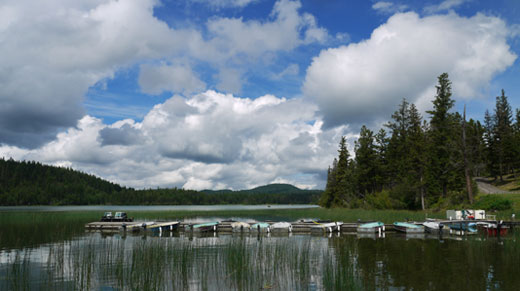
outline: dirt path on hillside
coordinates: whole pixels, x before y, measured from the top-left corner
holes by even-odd
[[[480,192],[487,194],[505,194],[516,193],[518,192],[513,192],[505,191],[491,184],[490,185],[490,180],[485,178],[479,177],[475,177],[475,180],[478,186]]]

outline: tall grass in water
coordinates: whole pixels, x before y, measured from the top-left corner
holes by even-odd
[[[47,260],[39,270],[44,274],[40,276],[47,279],[38,282],[28,277],[28,270],[37,264],[19,257],[10,263],[9,284],[0,278],[0,289],[13,290],[29,289],[28,281],[37,289],[56,289],[97,290],[110,287],[122,290],[258,290],[262,289],[291,290],[307,290],[313,286],[320,288],[335,289],[338,282],[344,286],[341,276],[353,277],[352,269],[343,268],[339,273],[334,266],[338,262],[346,266],[351,257],[338,257],[335,248],[329,246],[327,239],[308,236],[296,237],[260,237],[246,236],[228,236],[213,238],[195,238],[191,240],[185,237],[171,239],[143,237],[128,237],[124,239],[101,239],[91,238],[50,245]],[[331,272],[334,280],[327,279],[326,272]]]

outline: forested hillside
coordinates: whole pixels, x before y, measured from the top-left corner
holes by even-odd
[[[363,125],[354,146],[354,156],[349,153],[345,136],[340,141],[338,157],[329,168],[326,190],[320,199],[320,205],[327,207],[359,207],[412,209],[441,208],[452,205],[473,204],[476,193],[475,184],[472,178],[478,176],[491,176],[501,180],[505,174],[517,174],[520,169],[520,110],[516,109],[515,118],[504,89],[496,99],[496,106],[492,113],[486,111],[483,125],[477,120],[466,120],[465,111],[461,113],[451,111],[456,103],[451,98],[451,84],[447,73],[438,76],[437,94],[433,101],[433,109],[427,112],[429,119],[424,120],[415,105],[409,103],[404,99],[388,122],[377,133]]]
[[[0,205],[99,205],[103,204],[122,205],[189,205],[228,204],[303,204],[316,203],[322,191],[301,190],[291,185],[274,184],[255,189],[242,191],[233,191],[229,190],[201,192],[174,188],[168,189],[153,189],[137,190],[120,186],[97,177],[66,168],[43,165],[41,163],[0,159]]]

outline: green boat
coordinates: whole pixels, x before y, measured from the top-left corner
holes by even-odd
[[[394,228],[397,232],[398,231],[406,233],[424,233],[424,227],[422,226],[409,223],[401,222],[394,222]]]
[[[383,222],[369,222],[371,223],[366,223],[362,224],[357,227],[357,232],[364,233],[372,233],[381,232],[385,231],[385,226]]]
[[[190,226],[190,229],[195,232],[206,232],[215,231],[217,230],[218,222],[209,222],[207,223],[197,224]]]

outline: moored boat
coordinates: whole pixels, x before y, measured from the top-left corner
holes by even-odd
[[[204,223],[192,225],[190,226],[190,230],[194,231],[195,232],[212,232],[217,230],[218,222],[207,222],[209,223]]]
[[[424,229],[425,227],[426,232],[431,233],[438,233],[443,231],[444,225],[441,223],[434,221],[428,221],[423,223]]]
[[[502,236],[507,234],[509,229],[509,226],[504,225],[500,222],[477,222],[476,227],[477,225],[477,230],[479,230],[490,236]]]
[[[465,222],[454,222],[456,223],[451,223],[448,225],[451,230],[460,231],[462,231],[468,233],[476,233],[477,231],[477,226],[475,222],[463,223]]]
[[[380,233],[384,231],[385,231],[385,226],[383,222],[372,222],[368,223],[364,223],[357,226],[356,231],[359,233]]]
[[[153,232],[157,232],[161,233],[164,231],[176,231],[180,223],[177,221],[173,221],[171,222],[167,222],[157,223],[149,225],[146,226],[145,229]]]
[[[286,222],[278,222],[271,225],[271,231],[274,232],[291,232],[292,230],[292,226],[290,223]]]
[[[343,222],[330,222],[328,223],[320,223],[312,226],[311,228],[311,232],[325,232],[329,233],[334,232],[339,232],[341,229],[341,224],[342,226]]]
[[[243,222],[235,222],[231,223],[232,232],[248,232],[251,226],[250,225],[250,224]]]
[[[394,229],[401,232],[408,233],[424,233],[424,227],[422,226],[404,222],[394,222]]]

